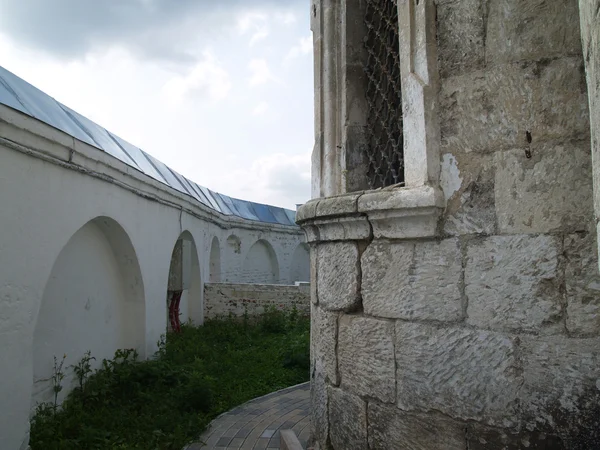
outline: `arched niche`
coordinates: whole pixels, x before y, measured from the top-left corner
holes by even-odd
[[[239,237],[234,234],[231,234],[227,239],[227,244],[230,249],[233,253],[240,254],[241,252],[241,241]]]
[[[217,283],[221,281],[221,251],[218,238],[215,236],[212,240],[210,252],[209,267],[209,282],[213,283]]]
[[[66,376],[62,383],[64,388],[59,397],[60,402],[73,386],[72,370],[66,369],[69,365],[78,363],[87,350],[97,359],[92,364],[99,365],[103,358],[112,358],[116,349],[133,348],[144,358],[145,320],[144,287],[137,255],[129,237],[123,228],[113,219],[106,217],[97,217],[84,225],[68,240],[55,261],[45,287],[35,327],[33,349],[33,381],[32,408],[39,402],[53,400],[52,381],[54,355],[59,361],[66,355],[63,368]]]
[[[178,303],[179,321],[182,324],[191,320],[193,323],[200,324],[203,320],[202,290],[199,258],[194,238],[189,231],[184,231],[178,238],[174,246],[171,256],[171,261],[169,271],[169,284],[167,288],[167,297],[166,301],[167,315],[167,327],[168,331],[172,331],[171,321],[169,318],[169,304],[175,295],[180,295]]]
[[[274,284],[279,283],[279,265],[276,254],[272,246],[268,241],[261,239],[254,243],[247,253],[242,267],[241,276],[241,282],[245,283],[260,284]]]
[[[305,243],[300,243],[293,252],[290,270],[290,283],[301,282],[310,282],[310,253],[308,245]]]

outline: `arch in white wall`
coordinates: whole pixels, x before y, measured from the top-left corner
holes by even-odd
[[[305,243],[300,243],[293,252],[290,270],[290,282],[294,283],[298,281],[306,282],[310,282],[310,253],[308,245]]]
[[[218,238],[215,236],[212,240],[210,252],[209,277],[209,281],[212,283],[217,283],[221,281],[221,251]]]
[[[171,263],[169,269],[169,285],[167,289],[167,297],[166,301],[167,315],[167,330],[172,331],[171,323],[169,319],[169,303],[173,296],[175,290],[182,290],[179,305],[179,320],[182,324],[190,320],[194,323],[199,324],[203,322],[203,313],[202,294],[201,275],[199,258],[195,241],[192,235],[189,231],[184,231],[178,238],[171,254]],[[176,261],[182,257],[184,276],[183,278],[184,286],[178,285],[178,274],[179,272]],[[182,254],[181,249],[185,249]],[[184,266],[189,265],[187,269]]]
[[[234,234],[230,234],[226,240],[223,249],[223,263],[221,273],[221,281],[232,283],[239,283],[243,282],[241,272],[241,265],[242,261],[241,257],[242,253],[242,243],[240,238]]]
[[[239,237],[234,234],[231,234],[227,239],[227,244],[231,250],[233,252],[239,254],[241,253],[241,241]]]
[[[260,239],[252,245],[245,258],[242,268],[241,278],[243,283],[264,284],[275,284],[279,282],[279,265],[276,254],[271,244],[264,239]]]
[[[53,372],[53,357],[57,357],[59,361],[66,355],[63,369],[66,375],[60,399],[73,387],[72,370],[66,370],[68,365],[77,363],[88,349],[96,359],[95,364],[99,364],[103,358],[112,358],[116,349],[135,348],[143,358],[145,351],[145,299],[143,281],[136,252],[126,231],[113,219],[102,216],[91,220],[74,233],[62,249],[54,263],[44,291],[34,331],[32,408],[40,401],[51,401],[53,397],[52,385],[49,379]]]

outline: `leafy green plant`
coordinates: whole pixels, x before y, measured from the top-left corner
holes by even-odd
[[[282,388],[308,380],[308,355],[309,319],[296,312],[286,313],[272,309],[260,317],[240,319],[232,317],[208,321],[201,327],[182,324],[181,332],[160,337],[158,352],[151,359],[140,361],[135,349],[118,350],[112,359],[105,359],[97,370],[92,369],[93,358],[88,351],[79,363],[71,366],[79,385],[67,397],[61,407],[57,407],[57,396],[54,403],[39,405],[32,420],[30,445],[32,449],[65,450],[112,449],[127,450],[179,450],[198,437],[214,417],[251,399]],[[64,376],[62,362],[55,360],[55,373],[59,386]]]
[[[85,383],[87,379],[92,372],[91,361],[96,360],[96,358],[91,356],[91,351],[88,350],[84,355],[80,361],[75,365],[70,366],[73,370],[76,376],[78,383],[78,388],[83,392]]]
[[[66,357],[65,353],[59,363],[56,356],[53,357],[53,373],[51,378],[52,382],[53,394],[54,397],[53,402],[53,410],[56,414],[58,403],[58,394],[63,390],[62,381],[65,376],[63,371],[63,367]]]
[[[309,370],[310,366],[310,334],[308,330],[303,332],[289,336],[285,343],[282,355],[283,366],[287,368],[296,368]]]
[[[289,317],[284,313],[278,310],[273,306],[269,306],[265,311],[262,317],[261,326],[262,330],[268,333],[284,333],[287,329]]]

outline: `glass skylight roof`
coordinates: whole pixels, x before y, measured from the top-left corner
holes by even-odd
[[[20,78],[0,66],[0,103],[21,112],[62,131],[71,136],[109,154],[154,179],[192,197],[201,203],[225,215],[232,215],[255,221],[295,226],[295,212],[287,209],[236,199],[214,192],[187,179],[140,149],[118,137],[99,125],[67,107]]]

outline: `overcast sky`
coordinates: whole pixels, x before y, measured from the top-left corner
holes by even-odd
[[[231,196],[291,208],[308,200],[310,195],[310,155],[313,143],[313,80],[312,41],[309,25],[309,0],[0,0],[0,65],[77,111],[154,156],[182,174],[202,185]]]

